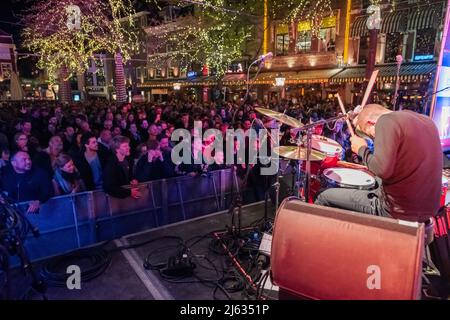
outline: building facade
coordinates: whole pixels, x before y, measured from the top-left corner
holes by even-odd
[[[400,101],[421,101],[426,93],[435,71],[442,35],[445,2],[441,0],[420,1],[414,0],[380,2],[381,25],[375,40],[371,44],[367,22],[369,15],[366,11],[372,2],[364,0],[336,0],[331,2],[332,9],[329,15],[324,16],[319,26],[313,27],[307,18],[286,23],[285,19],[261,19],[253,42],[243,56],[231,65],[226,75],[219,82],[204,65],[190,66],[185,73],[178,63],[170,59],[171,50],[170,45],[154,49],[152,37],[165,33],[174,33],[195,21],[195,6],[181,9],[173,6],[164,8],[158,20],[153,20],[145,26],[147,59],[153,63],[143,63],[131,70],[136,78],[138,91],[147,100],[163,100],[172,95],[183,95],[202,100],[243,97],[249,91],[254,98],[268,101],[274,98],[295,97],[312,93],[323,98],[332,98],[338,91],[347,103],[357,104],[361,99],[365,87],[367,62],[370,50],[375,50],[375,68],[380,70],[373,100],[391,103],[398,78]],[[247,80],[247,69],[254,58],[271,51],[274,57],[266,62],[261,70],[255,67],[251,69]],[[276,80],[279,76],[285,79],[284,87],[276,86]],[[401,65],[397,62],[400,55]]]
[[[11,76],[13,72],[17,73],[17,62],[16,47],[14,43],[12,35],[9,34],[2,30],[0,30],[0,91],[1,99],[5,99],[9,98],[10,92],[10,84]]]

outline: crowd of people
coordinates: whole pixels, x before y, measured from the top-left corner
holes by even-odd
[[[0,109],[0,165],[1,169],[0,188],[15,202],[31,201],[28,212],[37,212],[40,204],[55,196],[102,189],[110,195],[117,198],[139,197],[138,183],[184,175],[195,176],[226,167],[225,164],[174,164],[171,158],[171,152],[175,142],[171,141],[171,133],[180,127],[192,131],[195,121],[201,121],[203,129],[216,128],[225,134],[227,129],[249,130],[258,118],[269,128],[273,120],[256,112],[254,107],[267,107],[287,114],[306,123],[335,116],[338,109],[335,101],[319,99],[316,95],[283,101],[276,104],[240,103],[230,102],[214,103],[197,103],[189,101],[175,101],[163,103],[117,104],[105,101],[94,101],[68,105],[46,102],[3,103]],[[349,151],[348,134],[344,120],[320,127],[318,132],[336,141]],[[239,176],[255,186],[261,186],[258,166],[249,166],[244,163],[238,167]],[[283,124],[280,145],[294,144],[299,133]],[[210,141],[205,141],[202,146],[193,146],[192,158],[196,157],[195,152],[203,152]],[[235,143],[235,155],[239,146]],[[260,189],[257,197],[262,196]]]

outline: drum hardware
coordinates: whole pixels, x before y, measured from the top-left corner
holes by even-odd
[[[304,199],[306,202],[310,201],[311,166],[311,161],[321,161],[327,157],[325,153],[312,149],[313,137],[315,130],[318,126],[324,125],[338,120],[347,118],[348,116],[343,114],[324,120],[320,120],[304,126],[299,120],[269,109],[261,108],[255,108],[255,110],[262,114],[279,121],[292,127],[299,132],[306,132],[306,147],[301,147],[302,143],[302,138],[300,134],[296,142],[297,146],[278,146],[274,148],[274,152],[285,158],[296,160],[298,162],[297,166],[296,189],[298,198],[302,198],[300,187],[302,185],[301,170],[302,162],[305,161],[305,174],[303,186],[304,188]]]
[[[316,122],[303,126],[299,128],[300,132],[306,132],[306,170],[304,188],[305,202],[309,202],[310,200],[311,171],[311,161],[312,161],[311,157],[312,151],[312,139],[314,131],[317,126],[322,125],[336,121],[340,119],[345,119],[348,115],[339,114],[338,116],[334,117],[324,120],[320,120]],[[300,190],[298,190],[298,196],[300,199]],[[301,139],[299,137],[299,144],[301,143]]]

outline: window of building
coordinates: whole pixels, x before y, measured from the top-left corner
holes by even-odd
[[[155,77],[158,78],[162,78],[162,69],[157,68],[156,70]]]
[[[141,69],[143,74],[143,78],[146,79],[148,78],[148,69],[146,67],[142,67],[142,69]]]
[[[326,29],[322,29],[319,31],[318,38],[322,43],[321,47],[321,51],[335,51],[335,46],[336,32],[335,28],[328,28]],[[309,29],[308,31],[298,32],[297,37],[297,44],[296,49],[298,53],[302,53],[309,52],[311,48],[312,33]]]
[[[414,56],[414,61],[423,60],[432,60],[434,57],[434,51],[436,35],[436,29],[429,28],[427,29],[423,29],[417,30],[416,39],[416,44]]]
[[[358,59],[358,63],[361,64],[365,64],[367,63],[367,59],[369,47],[369,38],[367,37],[361,37],[360,41]]]
[[[402,54],[402,41],[403,37],[402,37],[401,33],[397,32],[393,33],[390,33],[386,35],[385,57],[385,62],[388,63],[395,63],[396,61],[396,57],[398,54]]]
[[[94,78],[92,73],[88,73],[85,78],[86,86],[94,86]]]
[[[155,69],[153,68],[148,68],[148,73],[147,71],[148,77],[149,79],[153,79],[155,76]]]
[[[136,78],[139,80],[141,77],[141,69],[142,68],[138,67],[136,69]]]
[[[10,79],[12,72],[12,64],[10,63],[1,63],[1,73],[4,79]]]
[[[311,40],[312,34],[311,36],[311,31],[303,31],[305,32],[298,33],[297,36],[297,52],[301,53],[304,52],[308,52],[311,48]]]
[[[282,35],[277,35],[276,50],[276,54],[279,55],[286,55],[288,54],[289,44],[289,35],[287,34],[280,34]]]
[[[106,86],[107,84],[106,85],[106,80],[105,76],[99,75],[97,75],[97,85],[100,86]]]

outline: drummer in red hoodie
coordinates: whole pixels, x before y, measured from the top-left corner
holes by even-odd
[[[341,188],[332,188],[324,191],[316,198],[316,204],[334,207],[376,215],[411,221],[425,222],[437,213],[439,207],[442,178],[442,153],[438,130],[434,123],[429,117],[410,111],[399,111],[393,112],[379,105],[373,104],[366,106],[354,121],[356,129],[374,140],[374,153],[370,151],[365,140],[357,136],[351,138],[352,151],[358,154],[362,159],[363,163],[378,179],[381,183],[375,190],[361,190]]]

